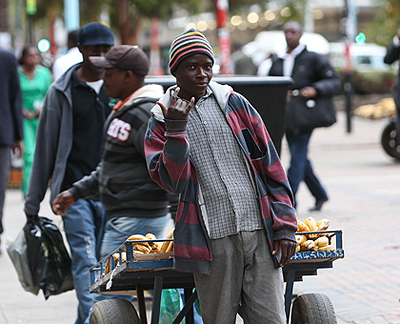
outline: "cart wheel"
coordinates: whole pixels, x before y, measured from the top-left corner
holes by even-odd
[[[314,293],[308,294],[302,294],[295,298],[293,304],[292,309],[291,324],[336,324],[337,322],[332,303],[326,295]]]
[[[399,160],[400,160],[400,143],[397,142],[397,134],[396,125],[394,121],[391,121],[384,129],[381,136],[381,144],[385,152],[390,156]]]
[[[141,324],[140,320],[136,311],[132,303],[124,299],[107,299],[95,303],[92,309],[90,317],[90,324]]]

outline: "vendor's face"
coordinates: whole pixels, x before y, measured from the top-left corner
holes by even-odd
[[[115,68],[106,68],[105,71],[103,78],[104,80],[104,88],[108,96],[112,98],[120,99],[124,99],[123,96],[122,91],[124,87],[127,71],[125,71]]]
[[[180,88],[179,96],[184,99],[189,100],[193,97],[197,100],[206,94],[206,90],[208,85],[212,78],[213,74],[212,68],[213,62],[210,57],[204,54],[195,54],[183,60],[176,69],[175,74],[177,84]]]

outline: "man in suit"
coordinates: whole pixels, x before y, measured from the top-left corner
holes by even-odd
[[[22,101],[17,66],[18,66],[16,58],[13,53],[0,48],[0,122],[0,200],[0,249],[1,247],[1,235],[4,231],[2,222],[5,197],[11,160],[11,153],[12,151],[18,159],[22,156],[23,146],[22,141],[23,137],[22,110]]]

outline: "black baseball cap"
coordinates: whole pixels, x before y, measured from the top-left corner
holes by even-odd
[[[114,46],[114,37],[111,29],[104,25],[100,23],[96,22],[92,22],[87,24],[80,28],[78,36],[78,41],[81,45],[86,46],[94,46],[101,45]]]
[[[124,45],[120,45],[112,48],[103,56],[90,56],[89,59],[95,66],[103,68],[116,68],[124,70],[130,70],[135,74],[144,76],[148,74],[149,68],[149,60],[147,56],[138,46]]]

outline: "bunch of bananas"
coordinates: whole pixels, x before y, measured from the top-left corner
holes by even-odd
[[[173,241],[167,241],[163,242],[141,242],[133,243],[133,254],[145,254],[154,253],[173,252]],[[136,241],[155,240],[157,239],[155,235],[151,233],[149,233],[144,236],[140,234],[135,234],[130,236],[126,241]],[[173,239],[173,230],[168,233],[165,239]]]
[[[329,239],[326,235],[326,233],[319,233],[301,234],[304,232],[316,232],[325,231],[330,227],[330,222],[327,218],[322,219],[317,223],[313,217],[309,217],[303,222],[298,219],[298,229],[296,235],[296,252],[315,251],[329,251],[334,249],[332,245],[330,245]]]
[[[385,98],[380,100],[377,104],[369,104],[361,106],[355,109],[354,114],[357,116],[365,118],[374,119],[378,119],[386,117],[388,117],[396,115],[396,110],[393,98]]]
[[[133,254],[137,255],[142,254],[158,253],[169,252],[173,252],[173,241],[166,241],[162,242],[137,242],[133,243]],[[145,235],[137,234],[132,235],[126,239],[126,242],[157,240],[156,236],[150,232]],[[126,249],[124,246],[124,251],[120,253],[115,253],[111,256],[114,260],[115,266],[126,262]],[[111,270],[111,261],[109,257],[106,262],[104,274],[108,274]],[[167,235],[165,239],[173,239],[173,229]],[[119,259],[121,254],[121,260]]]

